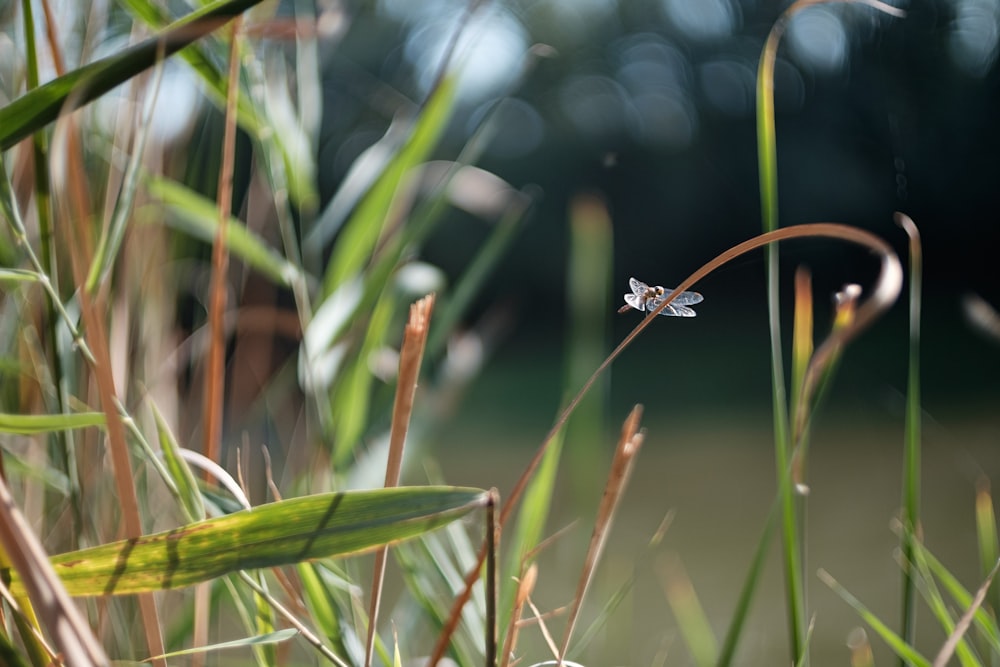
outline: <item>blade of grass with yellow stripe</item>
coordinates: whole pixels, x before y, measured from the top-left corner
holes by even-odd
[[[438,528],[486,504],[487,493],[478,489],[458,487],[401,487],[390,489],[322,494],[280,501],[154,534],[54,556],[49,560],[72,596],[119,595],[180,588],[244,569],[275,567],[320,558],[358,554]],[[23,590],[19,574],[9,570],[2,574],[10,579],[9,588],[17,594]]]

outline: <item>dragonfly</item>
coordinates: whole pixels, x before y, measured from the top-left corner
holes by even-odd
[[[620,314],[632,308],[641,311],[654,311],[661,303],[672,295],[674,290],[665,288],[661,286],[651,286],[631,276],[629,284],[633,294],[624,294],[626,305],[619,309]],[[698,314],[692,309],[687,307],[703,301],[703,297],[699,292],[683,291],[676,295],[672,301],[660,311],[659,315],[681,317],[694,317]]]

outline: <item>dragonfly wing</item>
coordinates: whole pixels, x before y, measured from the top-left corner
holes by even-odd
[[[645,293],[648,287],[646,284],[638,280],[631,276],[629,280],[629,285],[633,292],[635,296],[639,296]]]
[[[624,294],[624,298],[627,305],[637,310],[642,311],[644,310],[644,301],[640,297],[635,294]]]
[[[692,309],[682,305],[677,305],[675,301],[666,306],[659,314],[666,316],[685,317],[694,317],[698,314]]]
[[[703,301],[703,297],[700,293],[691,291],[681,291],[674,299],[671,303],[671,305],[681,305],[679,306],[693,305]],[[666,296],[669,296],[673,292],[669,289]]]

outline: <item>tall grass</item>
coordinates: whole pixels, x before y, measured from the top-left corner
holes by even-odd
[[[384,136],[359,158],[326,208],[318,211],[314,157],[297,147],[315,138],[305,101],[317,98],[318,80],[303,68],[295,85],[269,85],[262,72],[286,72],[285,54],[257,42],[285,25],[252,0],[219,0],[173,22],[150,0],[127,0],[136,43],[119,54],[76,66],[61,64],[59,26],[47,21],[48,44],[38,44],[31,2],[22,3],[24,78],[17,100],[0,110],[0,206],[5,222],[1,270],[4,316],[18,323],[2,329],[0,552],[6,622],[0,629],[0,650],[8,664],[109,664],[109,658],[165,664],[231,652],[262,665],[320,661],[341,665],[400,664],[429,653],[426,664],[508,664],[527,629],[546,636],[554,664],[583,659],[586,644],[635,583],[631,578],[603,606],[594,625],[579,632],[581,613],[644,436],[639,405],[625,418],[561,636],[533,598],[553,495],[563,447],[586,441],[585,459],[596,459],[605,429],[602,375],[670,303],[667,298],[605,356],[611,265],[609,213],[595,197],[581,197],[572,209],[571,310],[566,403],[498,509],[497,493],[446,484],[428,467],[426,486],[402,486],[409,460],[482,361],[463,353],[488,344],[490,318],[468,333],[456,329],[531,209],[532,197],[475,165],[498,120],[489,116],[454,160],[432,162],[456,106],[455,54],[448,54],[426,99],[402,106]],[[903,269],[890,245],[871,232],[835,223],[778,226],[773,71],[781,31],[806,0],[787,9],[766,43],[758,76],[758,142],[764,233],[721,252],[676,286],[677,294],[746,252],[767,251],[777,489],[725,637],[718,642],[679,561],[659,571],[694,663],[728,665],[735,661],[772,538],[780,530],[791,663],[808,665],[810,634],[802,525],[810,424],[846,346],[895,302],[903,284]],[[923,547],[920,537],[919,246],[913,223],[899,217],[911,238],[911,345],[900,540],[903,620],[898,634],[826,574],[822,575],[910,665],[932,664],[915,649],[914,610],[920,595],[950,637],[933,664],[957,655],[963,664],[983,664],[1000,653],[995,617],[997,544],[991,498],[984,486],[977,505],[984,583],[970,593]],[[786,389],[779,318],[777,244],[801,239],[847,242],[877,254],[881,273],[864,298],[845,289],[831,331],[815,345],[812,290],[805,270],[797,278],[790,390]],[[185,182],[169,166],[149,129],[164,59],[174,54],[198,77],[224,130],[201,148],[220,157],[212,182]],[[415,258],[451,208],[464,207],[492,227],[454,285]],[[127,108],[106,126],[93,106],[122,84],[131,85]],[[408,593],[387,613],[382,589],[392,554]],[[322,16],[299,16],[291,38],[300,54],[316,48],[312,36]],[[185,341],[176,324],[184,298],[198,303]],[[597,492],[598,480],[591,469],[576,474],[578,499]],[[42,53],[55,57],[60,75],[40,86]],[[296,353],[286,358],[273,353],[291,340]],[[245,173],[236,167],[244,148],[252,157]],[[468,201],[480,186],[492,196]],[[657,550],[666,522],[648,549]]]

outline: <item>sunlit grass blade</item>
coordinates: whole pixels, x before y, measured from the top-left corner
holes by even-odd
[[[727,667],[732,664],[738,643],[743,631],[757,587],[760,582],[774,530],[778,522],[779,499],[777,499],[769,512],[760,538],[739,596],[734,613],[725,637],[716,663],[718,667]]]
[[[984,577],[994,570],[1000,556],[1000,548],[996,528],[996,519],[989,484],[985,481],[981,481],[977,488],[976,499],[976,511],[977,541],[979,549],[980,568]],[[987,598],[987,604],[995,613],[999,609],[998,602],[1000,591],[995,581],[990,588],[990,593]]]
[[[14,414],[0,413],[0,432],[24,435],[28,435],[57,432],[94,426],[105,426],[105,414],[98,412],[82,412],[80,413],[52,414]]]
[[[485,505],[486,492],[458,487],[401,487],[392,489],[325,494],[285,500],[152,535],[54,556],[51,561],[69,593],[74,596],[119,595],[184,587],[242,569],[273,567],[311,559],[356,554],[430,531]],[[11,591],[20,592],[22,585],[17,573],[11,573]]]
[[[808,624],[804,641],[804,649],[798,660],[795,664],[795,667],[805,667],[809,661],[809,648],[815,627],[815,616],[813,616]]]
[[[931,575],[925,560],[924,550],[913,547],[915,573],[913,578],[914,584],[933,614],[939,625],[946,635],[953,636],[957,625],[952,609],[941,594],[935,580]],[[975,656],[971,646],[963,636],[956,636],[951,652],[957,654],[962,667],[977,667],[983,663]],[[912,646],[912,642],[906,642]]]
[[[792,364],[792,373],[793,403],[797,398],[798,390],[803,384],[808,364],[814,350],[813,335],[813,305],[811,275],[806,267],[799,267],[795,274],[795,302],[793,327]],[[793,406],[792,414],[796,414]]]
[[[364,338],[360,344],[360,348],[353,352],[345,369],[341,372],[329,402],[330,418],[333,425],[334,464],[345,464],[350,458],[366,427],[370,422],[371,390],[376,380],[371,372],[370,359],[388,337],[398,301],[393,294],[385,293],[378,301],[370,316]]]
[[[564,441],[564,431],[561,430],[554,435],[534,476],[524,492],[524,498],[517,515],[513,530],[507,533],[504,546],[508,560],[502,571],[501,581],[508,582],[522,570],[525,556],[536,549],[545,534],[545,527],[548,520]],[[499,618],[503,619],[510,618],[516,592],[514,587],[508,586],[502,591]]]
[[[694,664],[700,667],[708,667],[715,664],[718,654],[717,642],[708,619],[693,587],[682,566],[679,558],[675,555],[661,563],[660,578],[669,604],[678,623],[678,628],[691,655]]]
[[[227,649],[276,644],[289,640],[297,635],[299,631],[292,629],[284,629],[261,635],[183,650],[175,651],[148,659],[167,658],[172,659],[202,653],[208,653]]]
[[[425,617],[436,631],[447,622],[447,613],[452,601],[464,588],[463,570],[468,566],[464,558],[460,561],[457,557],[460,551],[470,552],[474,563],[475,553],[467,546],[455,541],[452,531],[430,534],[402,545],[394,551],[394,555],[401,568],[407,587]],[[474,604],[466,605],[462,611],[462,622],[457,632],[451,637],[450,654],[462,665],[472,665],[481,664],[483,651],[481,647],[485,629],[483,614],[484,592],[482,582],[476,582],[473,592]]]
[[[973,595],[920,541],[916,540],[913,544],[915,563],[924,578],[933,577],[947,593],[958,607],[964,609],[971,608],[973,601]],[[1000,654],[1000,628],[997,624],[996,618],[985,609],[979,608],[976,612],[974,618],[979,634],[987,643],[994,654]]]
[[[160,33],[118,53],[72,71],[22,96],[0,109],[0,151],[5,151],[24,138],[41,129],[56,119],[69,98],[73,95],[76,106],[81,106],[103,95],[117,86],[154,65],[160,56],[169,56],[216,29],[245,10],[261,2],[261,0],[217,0],[170,24]]]
[[[34,271],[18,269],[0,269],[0,281],[17,283],[22,282],[37,282],[41,280],[41,276]]]
[[[329,262],[323,281],[322,297],[329,295],[346,280],[356,275],[368,260],[376,242],[389,220],[390,210],[404,177],[414,167],[428,158],[451,115],[456,85],[456,76],[445,76],[420,111],[405,142],[397,154],[382,170],[369,191],[364,195],[352,216],[344,225]]]
[[[782,533],[781,537],[791,658],[796,662],[802,654],[805,614],[805,598],[799,551],[802,545],[798,529],[793,485],[783,480],[792,473],[790,461],[792,444],[789,439],[789,425],[781,339],[779,284],[779,251],[777,245],[770,245],[766,252],[768,319],[770,343],[772,400],[776,468],[780,500]],[[778,191],[776,157],[776,136],[774,110],[774,70],[778,46],[790,10],[786,10],[770,31],[761,56],[757,73],[756,101],[757,145],[762,228],[765,233],[778,229]]]
[[[158,439],[163,456],[166,468],[178,491],[180,503],[184,510],[186,517],[190,522],[206,518],[205,509],[201,494],[194,473],[180,454],[180,448],[166,421],[156,405],[151,402],[150,404],[156,424]]]
[[[825,583],[857,612],[861,617],[889,646],[900,658],[917,667],[931,667],[931,662],[924,657],[883,622],[855,597],[838,583],[829,573],[821,569],[818,573],[819,578]]]
[[[790,414],[797,416],[801,410],[810,411],[809,406],[802,406],[798,403],[804,399],[803,389],[810,360],[814,349],[813,332],[813,304],[811,276],[807,269],[800,267],[795,272],[795,303],[793,323],[791,399]],[[801,489],[805,483],[806,454],[808,446],[809,435],[803,423],[800,427],[797,421],[792,429],[791,477],[797,489]]]
[[[218,228],[218,210],[215,203],[174,181],[157,177],[150,177],[148,183],[149,193],[163,202],[174,215],[158,216],[154,219],[143,217],[151,221],[163,222],[175,229],[207,243],[212,243]],[[281,285],[288,286],[294,281],[303,277],[299,268],[290,262],[237,219],[230,217],[227,227],[226,240],[229,251],[247,264]]]
[[[953,654],[957,652],[963,665],[967,664],[979,666],[985,662],[972,655],[971,648],[965,638],[967,632],[977,611],[980,610],[1000,566],[1000,561],[997,561],[977,591],[970,607],[965,610],[941,648],[933,663],[934,667],[945,667]]]
[[[162,79],[163,68],[162,63],[155,69],[143,112],[143,117],[137,122],[131,144],[127,147],[129,157],[114,206],[110,221],[102,227],[86,282],[86,290],[93,292],[99,282],[108,276],[121,248],[128,223],[133,214],[133,207],[142,171],[142,161],[145,154],[145,147],[153,125],[152,119],[156,106],[160,83]]]
[[[341,572],[336,572],[329,560],[321,563],[301,563],[296,570],[302,583],[302,594],[309,612],[310,621],[336,654],[346,656],[352,664],[361,664],[364,659],[364,644],[351,624],[352,596],[361,594]]]

